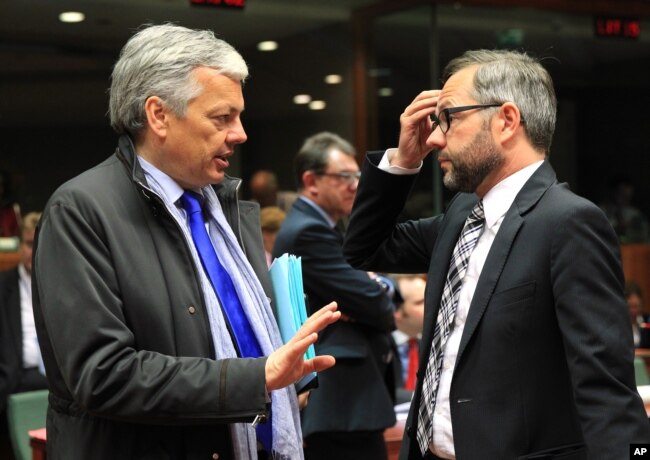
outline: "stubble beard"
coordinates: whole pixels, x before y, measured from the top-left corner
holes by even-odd
[[[468,193],[473,193],[489,174],[503,164],[504,159],[492,140],[488,131],[484,129],[476,135],[470,144],[456,153],[448,157],[452,167],[444,174],[443,181],[444,185],[450,190]]]

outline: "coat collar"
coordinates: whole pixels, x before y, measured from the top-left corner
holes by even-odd
[[[120,160],[124,163],[130,173],[132,180],[142,187],[150,191],[150,188],[146,180],[144,172],[140,164],[136,159],[136,154],[133,142],[129,135],[123,134],[118,141],[118,147],[115,153]],[[222,203],[227,199],[231,199],[236,197],[240,186],[243,180],[225,174],[224,180],[220,183],[212,186],[216,193]]]

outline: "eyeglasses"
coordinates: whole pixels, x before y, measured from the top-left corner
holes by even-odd
[[[499,107],[503,104],[481,104],[479,105],[474,105],[455,107],[443,109],[437,117],[433,112],[430,116],[432,121],[438,126],[440,127],[441,131],[445,134],[449,131],[453,117],[450,115],[460,112],[476,109],[483,109],[497,107]],[[432,129],[435,130],[435,125]]]
[[[314,172],[318,175],[332,177],[342,181],[348,184],[352,184],[359,181],[362,172],[358,171],[356,172],[340,172],[336,173],[320,172]]]

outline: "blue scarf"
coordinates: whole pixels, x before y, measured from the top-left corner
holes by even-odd
[[[216,194],[210,186],[202,189],[205,199],[205,206],[209,211],[209,234],[224,267],[230,274],[237,293],[264,355],[268,356],[276,349],[283,345],[279,330],[267,297],[257,277],[239,245],[231,227],[227,222]],[[297,397],[293,385],[271,393],[273,417],[273,447],[272,458],[279,460],[303,460],[302,438]],[[255,431],[250,424],[231,424],[231,431],[236,459],[245,460],[257,458],[257,451]],[[237,355],[222,315],[210,315],[210,324],[215,343],[216,355],[218,359],[236,357]]]

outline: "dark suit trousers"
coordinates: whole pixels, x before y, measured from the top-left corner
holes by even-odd
[[[307,437],[305,441],[305,460],[387,460],[387,452],[382,430],[380,431],[325,432],[321,432],[313,434]]]

